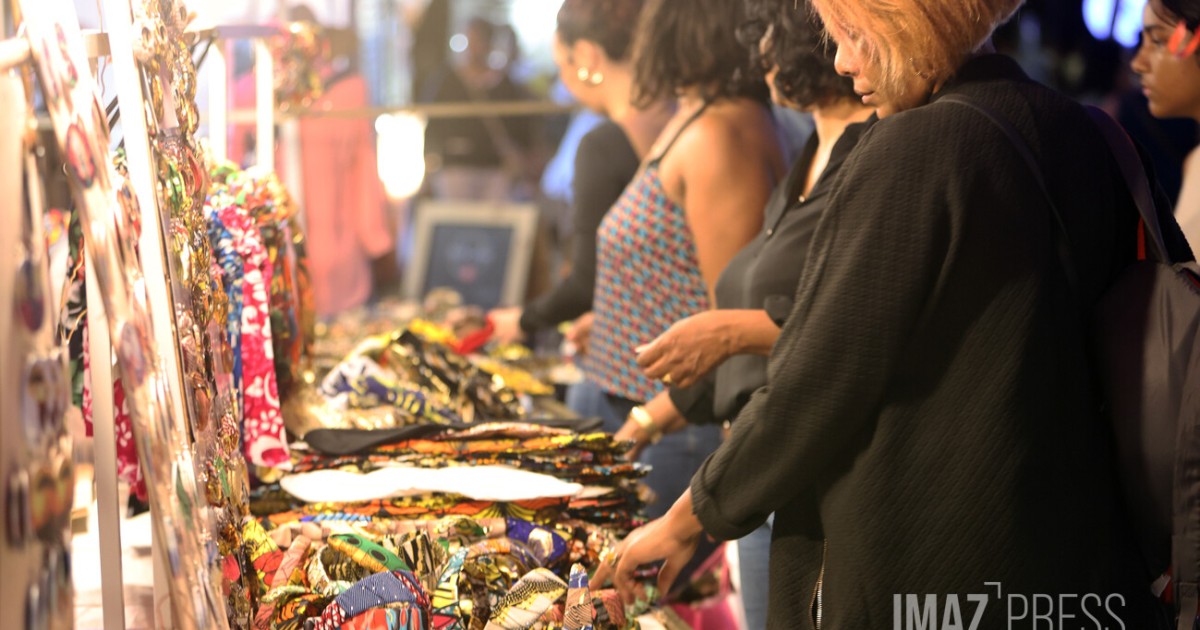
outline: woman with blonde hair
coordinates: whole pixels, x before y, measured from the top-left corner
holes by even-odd
[[[1035,628],[1041,618],[1055,627],[1155,628],[1165,621],[1150,592],[1151,575],[1131,562],[1117,495],[1108,426],[1101,416],[1086,345],[1085,313],[1120,271],[1136,258],[1138,213],[1107,143],[1082,106],[1028,78],[1014,61],[991,52],[990,34],[1020,6],[1020,0],[812,0],[838,48],[835,65],[880,117],[843,166],[803,270],[792,309],[768,360],[768,385],[755,393],[738,416],[729,439],[708,459],[667,515],[632,533],[619,549],[612,571],[626,602],[643,596],[635,577],[638,566],[665,558],[658,582],[670,582],[704,533],[723,540],[744,536],[775,512],[770,567],[769,627],[861,630],[922,627]],[[967,99],[1009,123],[1035,158],[1033,166],[1005,131],[959,99]],[[1176,225],[1159,209],[1176,258],[1189,253]],[[1060,244],[1076,262],[1078,296],[1060,259]],[[1036,184],[1035,166],[1046,182],[1046,193]],[[1061,229],[1054,220],[1050,199],[1063,219]]]

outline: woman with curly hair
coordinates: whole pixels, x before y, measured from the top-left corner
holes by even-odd
[[[1165,619],[1150,590],[1151,575],[1131,561],[1134,548],[1120,512],[1110,434],[1093,381],[1083,317],[1117,275],[1137,259],[1139,214],[1104,135],[1081,105],[1028,78],[1014,61],[993,52],[989,36],[1020,7],[1022,0],[812,0],[837,47],[836,66],[879,117],[840,170],[800,278],[792,310],[768,358],[768,385],[755,392],[733,423],[730,436],[704,464],[666,516],[631,533],[619,550],[613,577],[626,602],[641,596],[636,569],[663,558],[659,583],[671,581],[703,535],[727,540],[745,536],[775,513],[771,549],[769,627],[877,630],[916,626],[999,628],[1035,625],[1049,613],[1064,627],[1158,628]],[[1161,199],[1159,212],[1173,260],[1191,258],[1186,244]],[[1020,144],[962,99],[989,111],[1019,133]],[[1078,282],[1069,281],[1060,253],[1073,257]],[[1030,611],[1036,599],[1053,600],[1054,611]]]
[[[1144,92],[1148,99],[1151,113],[1157,118],[1189,118],[1200,123],[1200,0],[1150,0],[1144,10],[1144,24],[1142,41],[1131,67],[1141,78]],[[1175,213],[1176,218],[1188,239],[1193,245],[1200,244],[1200,151],[1193,151],[1184,164],[1184,179]]]
[[[765,75],[776,105],[812,113],[815,129],[787,177],[774,191],[764,210],[764,224],[754,239],[731,260],[715,286],[717,310],[705,311],[679,321],[645,347],[638,358],[647,376],[658,379],[670,374],[675,384],[633,412],[616,437],[634,441],[640,450],[662,436],[692,424],[709,425],[733,419],[752,392],[766,383],[766,357],[788,312],[813,233],[829,198],[832,180],[868,125],[872,111],[858,100],[851,81],[838,75],[833,66],[833,48],[827,47],[817,18],[808,11],[792,11],[792,0],[748,0],[746,21],[738,35],[751,52],[755,68]],[[741,595],[749,630],[760,630],[766,626],[768,555],[771,532],[769,522],[738,542]]]

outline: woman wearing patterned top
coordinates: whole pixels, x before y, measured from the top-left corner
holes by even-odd
[[[618,418],[663,391],[664,383],[645,378],[637,364],[635,349],[653,340],[677,320],[712,308],[715,283],[728,262],[761,229],[763,208],[774,185],[784,177],[786,164],[767,102],[768,91],[761,79],[748,76],[749,51],[739,43],[732,27],[745,21],[744,3],[721,0],[650,0],[644,8],[635,38],[633,99],[636,106],[676,94],[679,109],[650,151],[651,157],[602,222],[597,238],[597,279],[593,304],[594,318],[584,370],[605,392]],[[647,451],[645,460],[654,468],[645,481],[660,498],[677,496],[706,455],[719,444],[719,427],[695,427],[671,435]],[[667,506],[661,501],[649,505],[648,514],[660,516]]]
[[[587,134],[579,144],[575,161],[572,210],[575,236],[570,274],[551,291],[521,307],[499,308],[488,313],[499,342],[520,341],[540,330],[575,319],[591,310],[595,278],[596,232],[600,222],[638,170],[639,163],[675,110],[671,98],[662,98],[642,106],[633,106],[630,95],[633,79],[631,55],[632,40],[643,0],[565,0],[559,10],[553,52],[562,82],[583,106],[609,118]]]

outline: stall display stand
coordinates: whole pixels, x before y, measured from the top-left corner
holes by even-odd
[[[29,103],[27,53],[6,58],[4,76],[0,76],[0,111],[10,123],[0,130],[0,192],[5,198],[0,206],[4,229],[0,231],[0,269],[0,408],[0,496],[4,502],[0,565],[7,575],[0,597],[8,620],[20,619],[26,628],[71,628],[74,603],[70,577],[70,516],[74,487],[72,444],[63,420],[70,399],[64,357],[55,343],[47,258],[42,230],[42,192],[28,124],[32,119]],[[9,51],[20,49],[11,39],[4,44]]]
[[[145,225],[146,214],[138,210],[138,199],[124,187],[116,186],[108,167],[108,131],[104,111],[97,99],[73,5],[63,0],[23,0],[24,22],[56,136],[65,156],[92,267],[104,306],[105,321],[115,353],[128,409],[151,500],[159,509],[154,520],[160,558],[174,595],[171,608],[174,624],[179,627],[225,628],[223,604],[213,588],[205,561],[205,544],[195,526],[197,505],[201,506],[177,392],[172,390],[160,361],[159,346],[175,347],[172,337],[156,334],[155,310],[162,301],[163,276],[146,263],[157,260],[162,269],[162,245],[146,247],[147,235],[156,235],[157,224]],[[139,256],[135,233],[140,222],[143,256]],[[126,111],[127,123],[141,118]],[[117,59],[123,47],[112,46]],[[110,6],[110,15],[121,13]]]

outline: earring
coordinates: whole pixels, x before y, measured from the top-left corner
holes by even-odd
[[[1167,47],[1172,54],[1181,59],[1190,56],[1195,53],[1200,46],[1200,29],[1193,35],[1191,40],[1185,44],[1185,40],[1189,33],[1186,25],[1184,21],[1180,20],[1169,41]]]
[[[599,86],[605,78],[601,72],[592,72],[586,68],[580,67],[577,72],[577,76],[580,81],[595,86]]]

